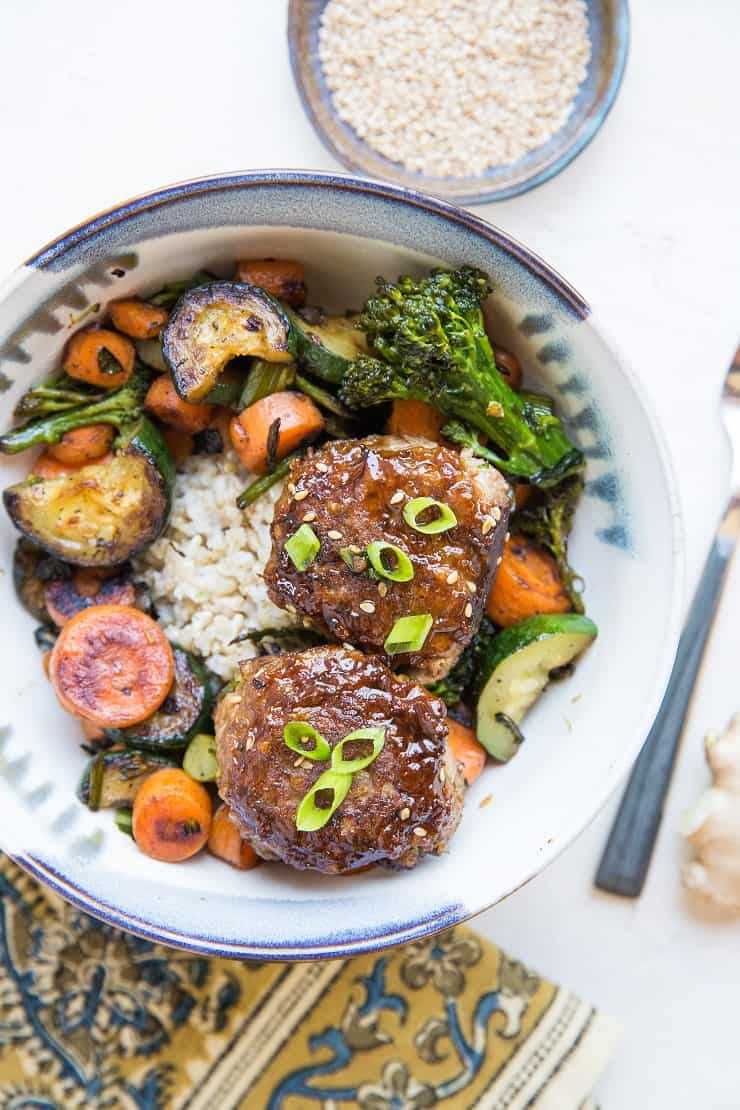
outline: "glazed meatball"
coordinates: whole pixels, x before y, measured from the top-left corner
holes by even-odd
[[[281,860],[295,868],[342,874],[377,862],[410,869],[424,854],[442,852],[461,818],[463,779],[448,743],[445,704],[414,683],[391,673],[379,659],[337,647],[321,647],[301,652],[287,652],[240,663],[239,685],[220,699],[215,715],[219,769],[218,789],[242,835],[264,859]],[[353,776],[347,796],[323,827],[311,832],[297,831],[296,816],[301,801],[330,763],[309,760],[289,748],[284,739],[284,727],[292,721],[307,723],[333,748],[350,733],[365,727],[384,729],[384,743],[376,759]],[[367,754],[352,750],[353,741],[344,747],[345,759]]]
[[[424,684],[446,675],[478,628],[507,529],[511,487],[496,470],[447,447],[421,439],[375,436],[360,440],[335,441],[293,463],[285,489],[277,502],[272,527],[272,551],[264,575],[273,602],[298,615],[328,638],[378,655]],[[434,619],[420,650],[391,654],[385,648],[386,639],[400,617],[428,614]],[[403,510],[418,498],[431,498],[452,509],[454,525],[430,535],[409,525]],[[377,573],[368,557],[368,545],[378,541],[394,545],[410,559],[414,577],[401,582]],[[321,546],[306,569],[296,568],[286,544],[303,524],[309,525]],[[424,527],[439,510],[430,508],[416,519]],[[386,548],[383,557],[393,573],[398,557]]]

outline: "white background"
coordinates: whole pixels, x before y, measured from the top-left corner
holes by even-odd
[[[729,0],[633,0],[631,54],[620,98],[595,142],[559,178],[522,197],[477,209],[546,257],[584,294],[641,376],[661,415],[674,454],[687,520],[688,583],[694,584],[728,479],[715,407],[720,382],[740,333],[740,2]],[[52,237],[111,203],[176,180],[221,171],[267,167],[337,168],[303,115],[290,73],[285,36],[286,0],[104,3],[99,0],[3,0],[0,45],[0,270],[8,270]],[[704,731],[719,728],[739,706],[737,613],[740,609],[740,562],[732,577],[693,710],[647,889],[637,903],[598,895],[590,884],[615,804],[543,876],[476,922],[477,928],[541,971],[563,982],[622,1020],[626,1031],[617,1056],[597,1089],[603,1110],[736,1110],[740,1105],[740,925],[713,924],[691,913],[679,887],[678,815],[705,784],[700,741]]]

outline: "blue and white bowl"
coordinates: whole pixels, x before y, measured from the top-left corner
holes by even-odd
[[[457,208],[414,192],[342,176],[276,170],[210,178],[173,186],[128,202],[84,223],[36,253],[0,288],[0,348],[4,375],[0,422],[7,426],[19,395],[53,366],[84,308],[207,267],[227,267],[240,255],[292,256],[305,260],[312,298],[332,308],[362,304],[376,274],[421,273],[433,264],[473,264],[491,272],[495,285],[489,308],[499,342],[522,358],[530,384],[554,395],[589,463],[586,496],[577,518],[571,554],[586,582],[588,608],[602,632],[571,680],[551,688],[527,720],[527,742],[510,765],[489,765],[467,796],[464,819],[447,853],[404,875],[378,869],[353,877],[325,878],[270,864],[242,874],[205,855],[174,867],[143,856],[113,825],[110,813],[89,813],[73,796],[85,759],[79,748],[79,728],[59,707],[42,672],[31,620],[13,596],[11,561],[16,535],[5,516],[0,522],[0,603],[4,617],[0,711],[0,843],[20,864],[68,899],[101,918],[147,937],[203,952],[236,957],[287,959],[348,955],[417,938],[469,917],[505,897],[549,863],[588,823],[627,770],[645,737],[663,692],[677,640],[681,590],[681,530],[671,470],[658,429],[634,377],[603,335],[585,300],[546,263],[502,231]],[[28,460],[1,460],[4,486],[28,470]]]
[[[578,91],[571,113],[563,125],[546,143],[510,164],[491,167],[483,173],[460,177],[438,177],[411,170],[379,153],[337,114],[319,59],[319,30],[321,15],[329,0],[289,0],[288,39],[293,74],[304,108],[320,139],[340,162],[351,170],[400,185],[425,191],[465,205],[501,200],[517,195],[543,183],[563,170],[591,141],[602,126],[618,94],[626,66],[629,43],[629,17],[628,0],[586,0],[591,55],[586,77]]]

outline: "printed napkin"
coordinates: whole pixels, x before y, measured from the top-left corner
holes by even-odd
[[[486,1108],[493,1110],[587,1110],[594,1082],[613,1053],[616,1025],[570,992],[540,977],[470,930],[460,928],[392,950],[351,959],[291,964],[238,962],[198,956],[145,941],[102,924],[51,894],[4,856],[0,862],[0,1110],[97,1108],[109,1110],[339,1110],[347,1106],[370,1110]]]

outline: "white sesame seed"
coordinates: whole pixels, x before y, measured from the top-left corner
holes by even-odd
[[[245,750],[249,751],[254,747],[255,741],[255,736],[250,736],[247,740],[245,744]]]
[[[309,491],[305,489],[301,489],[294,493],[294,497],[295,501],[301,501],[308,497]]]
[[[329,469],[328,465],[320,461],[315,463],[315,469],[322,474],[327,473]]]
[[[288,491],[291,495],[295,494],[296,488],[295,484],[291,482],[290,484],[289,482],[287,487]]]
[[[477,591],[477,587],[476,583],[470,580],[466,580],[466,588],[471,594],[475,594]]]
[[[482,527],[482,531],[483,535],[487,534],[493,529],[495,521],[490,517],[486,517],[483,522]]]
[[[342,643],[342,645],[344,649],[351,651],[354,650],[354,646],[350,643],[346,641]]]
[[[404,807],[400,812],[399,816],[401,820],[405,820],[409,819],[411,812],[408,807]]]
[[[465,617],[470,618],[473,612],[472,605],[468,602],[465,607],[464,612]]]
[[[419,838],[423,838],[427,836],[427,830],[421,827],[417,827],[413,829],[413,834]]]
[[[447,575],[446,580],[447,584],[454,585],[457,581],[459,577],[459,574],[457,570],[453,570]]]
[[[400,504],[399,503],[404,500],[405,494],[402,490],[397,490],[391,497],[389,503],[392,505]]]
[[[309,511],[305,513],[302,519],[304,523],[309,523],[316,520],[316,513],[313,511]]]
[[[500,507],[496,506],[493,511],[492,515],[495,523],[499,522],[501,518],[501,511]]]
[[[365,600],[360,603],[359,607],[362,611],[366,613],[371,614],[375,613],[375,605],[371,600]]]
[[[506,542],[510,541],[511,537],[511,534],[508,530],[505,535],[505,542]]]
[[[293,764],[294,767],[300,767],[303,762],[303,757],[299,755],[294,761]]]
[[[446,771],[444,767],[443,766],[440,770],[439,775],[440,782],[444,783],[446,780]]]
[[[329,530],[327,534],[328,538],[335,540],[341,540],[343,535],[340,531],[334,530]]]
[[[311,620],[308,618],[303,618],[302,623],[304,628],[311,628],[312,624]]]
[[[496,566],[500,566],[503,560],[501,556],[497,557]]]
[[[362,549],[359,545],[355,544],[351,544],[348,548],[349,552],[353,554],[362,554]]]
[[[377,589],[381,597],[385,597],[388,592],[388,588],[386,584],[382,581],[378,583]]]

